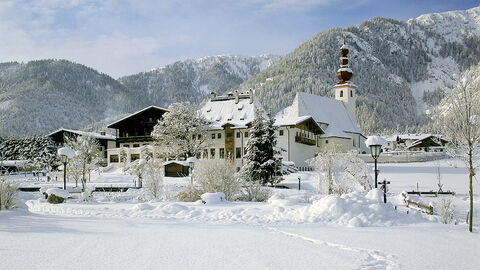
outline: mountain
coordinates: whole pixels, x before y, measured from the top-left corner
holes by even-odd
[[[189,101],[193,103],[200,103],[210,91],[223,92],[236,85],[264,69],[280,58],[279,56],[263,55],[254,57],[234,56],[214,56],[193,60],[179,61],[164,67],[122,78],[117,80],[83,65],[64,60],[42,60],[25,63],[0,63],[0,135],[8,135],[45,134],[61,127],[75,129],[85,127],[96,129],[102,129],[110,122],[122,115],[133,112],[149,105],[166,106],[174,102]]]
[[[194,60],[191,59],[182,61],[178,61],[172,64],[146,72],[120,78],[119,80],[125,87],[129,91],[139,97],[142,102],[146,104],[150,103],[165,107],[172,103],[182,101],[188,101],[195,104],[202,102],[210,92],[224,92],[263,70],[280,59],[280,56],[274,55],[261,55],[252,57],[231,55],[221,55],[219,56],[209,56]]]
[[[123,112],[134,110],[138,108],[139,102],[126,91],[124,86],[114,79],[85,66],[64,60],[40,60],[26,63],[27,64],[14,62],[0,64],[0,134],[15,134],[19,135],[34,134],[43,134],[61,127],[70,128],[78,128],[104,118],[115,116]]]
[[[423,112],[440,101],[443,96],[441,88],[454,84],[454,74],[460,74],[471,66],[478,63],[480,59],[480,7],[466,10],[423,15],[405,22],[377,17],[355,26],[327,30],[319,33],[280,60],[234,89],[255,88],[255,94],[266,107],[275,113],[291,103],[297,91],[301,91],[326,96],[334,96],[332,87],[336,82],[336,71],[339,67],[339,49],[343,42],[343,34],[346,34],[347,45],[350,49],[350,63],[354,73],[353,82],[358,85],[357,119],[362,129],[366,134],[385,129],[401,128],[423,124],[424,119]]]

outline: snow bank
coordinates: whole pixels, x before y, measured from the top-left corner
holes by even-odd
[[[376,189],[369,192],[354,192],[340,196],[336,195],[319,196],[311,197],[312,201],[302,199],[294,196],[290,197],[280,194],[272,196],[267,203],[233,202],[226,204],[224,193],[206,193],[201,196],[205,204],[200,203],[153,201],[146,203],[136,203],[132,205],[132,201],[120,202],[115,203],[94,201],[87,204],[81,204],[73,202],[68,202],[61,205],[50,205],[41,200],[30,200],[26,202],[30,211],[43,213],[76,216],[114,217],[135,218],[164,219],[173,219],[191,221],[212,222],[226,224],[236,223],[256,225],[275,224],[292,224],[311,223],[332,224],[349,227],[376,226],[388,226],[429,221],[421,215],[408,215],[401,211],[396,211],[391,203],[382,203],[382,194],[380,190]]]
[[[201,195],[202,202],[206,204],[217,204],[222,203],[227,201],[225,198],[225,194],[221,192],[216,192],[218,193],[205,193]]]
[[[70,196],[70,193],[67,191],[62,189],[56,188],[50,188],[45,191],[45,193],[47,193],[49,195],[53,194],[58,197],[60,197],[66,199]]]

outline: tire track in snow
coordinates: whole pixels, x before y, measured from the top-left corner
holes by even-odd
[[[313,243],[317,245],[322,245],[347,251],[366,254],[367,258],[363,260],[364,262],[358,269],[364,270],[385,269],[398,269],[399,265],[395,261],[395,255],[391,254],[387,254],[379,250],[362,248],[357,248],[344,245],[321,240],[305,236],[298,234],[280,230],[276,228],[270,227],[263,227],[263,228],[273,232],[279,233],[284,235],[288,237],[299,239]]]

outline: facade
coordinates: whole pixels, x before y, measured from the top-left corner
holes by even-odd
[[[398,135],[394,135],[386,137],[387,142],[386,151],[412,151],[435,152],[444,152],[446,148],[448,141],[440,135],[436,134],[402,134]]]
[[[116,129],[116,146],[108,149],[107,152],[108,165],[118,166],[121,164],[129,163],[152,154],[153,148],[151,147],[153,140],[151,136],[154,127],[158,121],[162,119],[163,114],[169,110],[155,106],[150,106],[143,109],[114,122],[107,126],[109,128]]]
[[[50,137],[56,146],[62,146],[65,142],[65,137],[75,138],[79,136],[87,136],[92,137],[96,139],[100,145],[104,160],[101,163],[101,165],[107,165],[107,149],[114,148],[116,145],[116,137],[112,135],[107,134],[104,132],[99,133],[82,131],[76,130],[72,130],[62,128],[49,134],[46,136]]]
[[[252,89],[244,93],[236,92],[217,97],[215,93],[211,94],[210,98],[201,110],[202,114],[211,124],[209,136],[211,136],[211,143],[207,149],[205,149],[200,158],[207,159],[224,159],[232,161],[238,170],[244,165],[244,157],[249,136],[249,132],[257,109],[266,117],[267,116],[262,106],[254,98],[254,93]],[[312,117],[298,117],[290,119],[277,119],[275,125],[279,127],[277,145],[281,150],[283,161],[293,161],[297,167],[308,167],[305,161],[314,157],[314,151],[315,147],[314,138],[323,133],[319,125],[314,121]]]
[[[311,116],[318,124],[324,132],[322,134],[315,137],[315,152],[319,152],[335,145],[339,146],[343,151],[356,150],[360,153],[368,153],[369,149],[365,145],[366,136],[362,135],[355,119],[356,86],[348,80],[352,79],[353,74],[348,64],[348,50],[345,44],[341,48],[340,68],[337,72],[338,82],[334,87],[335,99],[328,98],[302,92],[297,92],[292,105],[286,108],[277,114],[277,118],[291,119],[304,116]]]

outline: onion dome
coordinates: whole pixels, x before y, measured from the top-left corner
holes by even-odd
[[[340,59],[340,69],[338,69],[337,73],[337,77],[339,80],[339,84],[342,84],[347,82],[353,77],[353,73],[351,69],[349,67],[348,59],[348,55],[349,51],[345,43],[345,34],[344,37],[344,44],[341,46],[340,51],[341,56]]]

